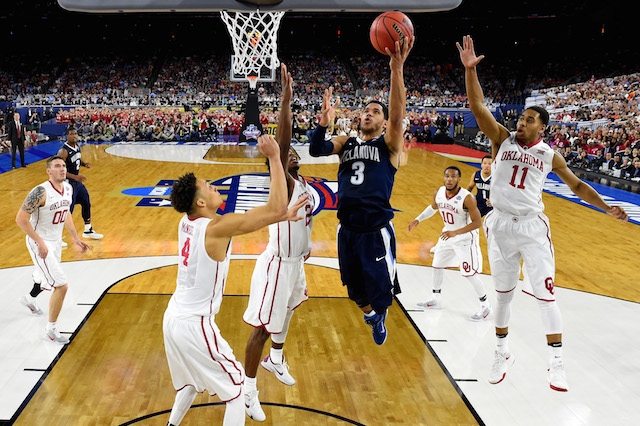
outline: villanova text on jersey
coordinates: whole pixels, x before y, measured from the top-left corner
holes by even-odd
[[[349,138],[343,146],[338,174],[338,218],[342,226],[356,231],[365,232],[379,229],[387,224],[394,216],[389,200],[392,191],[396,169],[391,163],[389,151],[382,136],[367,141],[363,141],[356,137]]]

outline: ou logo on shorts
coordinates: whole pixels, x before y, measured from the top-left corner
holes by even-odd
[[[554,295],[555,290],[554,289],[554,281],[552,277],[547,277],[545,280],[545,287],[550,293],[550,294]]]
[[[471,267],[470,266],[467,262],[463,262],[462,265],[463,270],[468,273],[469,272],[471,271]]]

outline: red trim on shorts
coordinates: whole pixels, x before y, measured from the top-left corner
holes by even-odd
[[[551,300],[549,299],[545,299],[539,298],[533,294],[528,292],[524,290],[522,290],[522,292],[530,296],[531,296],[540,301],[550,302],[554,302],[555,300],[556,299]]]
[[[554,257],[553,244],[550,235],[550,228],[547,222],[539,215],[537,217],[544,223],[547,229],[547,233],[546,235],[550,245],[550,252],[553,259]]]
[[[267,280],[260,308],[258,312],[258,321],[264,326],[266,331],[266,327],[270,322],[271,316],[273,309],[273,305],[275,301],[275,296],[272,300],[267,321],[265,322],[262,321],[261,314],[263,311],[264,303],[267,293],[269,286],[269,273],[272,263],[276,257],[272,256],[267,269]],[[278,269],[276,275],[276,280],[273,291],[274,296],[277,289],[278,284],[279,274],[280,267],[282,262],[278,256]]]
[[[236,383],[233,378],[233,377],[220,361],[215,358],[212,352],[210,344],[208,339],[206,333],[204,322],[205,317],[201,317],[201,326],[203,334],[211,359],[215,362],[219,364],[223,371],[227,373],[231,381],[235,385],[240,385],[243,383]],[[210,323],[209,325],[215,339],[216,337],[215,331]],[[231,361],[222,354],[221,354],[227,361]],[[216,350],[218,351],[217,340],[216,338]],[[236,369],[238,369],[236,365],[232,363]],[[209,317],[209,322],[211,321],[211,317]],[[237,370],[240,372],[241,374],[241,370]]]
[[[291,222],[289,221],[287,221],[288,227],[288,257],[291,257]]]
[[[34,250],[30,242],[29,247],[30,251],[34,253],[34,257],[36,265],[39,269],[43,271],[43,275],[47,282],[46,285],[50,287],[55,287],[55,280],[50,272],[46,262],[45,258],[41,258],[37,250],[37,243],[30,238],[28,239],[36,245],[36,250]],[[38,259],[42,259],[42,263],[45,264],[43,268],[38,260]]]
[[[216,350],[227,362],[231,363],[236,370],[242,378],[242,369],[237,367],[236,362],[238,361],[234,361],[228,358],[225,354],[221,353],[219,347],[216,334],[212,324],[212,317],[209,317],[209,327],[210,325],[215,340],[215,344]],[[236,385],[240,385],[244,382],[236,383],[234,380],[232,374],[228,372],[220,362],[219,363],[224,371],[229,375],[232,381]]]
[[[512,291],[517,287],[515,285],[513,288],[507,291],[500,291],[496,289],[496,292],[499,293],[508,293]]]

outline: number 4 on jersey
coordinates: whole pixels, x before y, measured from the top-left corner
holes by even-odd
[[[181,256],[184,258],[183,261],[184,266],[188,266],[188,260],[190,248],[190,238],[187,238],[183,247],[181,251]]]

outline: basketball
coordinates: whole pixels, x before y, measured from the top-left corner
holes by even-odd
[[[388,48],[392,53],[395,52],[395,41],[399,41],[401,45],[405,42],[409,42],[414,36],[414,28],[412,22],[404,13],[395,11],[390,11],[381,14],[374,20],[370,28],[370,40],[374,48],[379,52],[386,55],[385,48]]]

